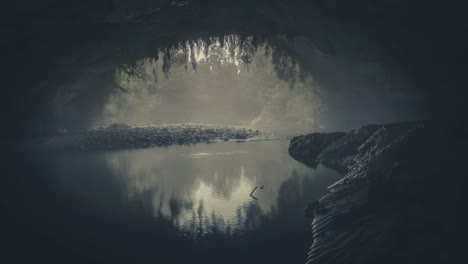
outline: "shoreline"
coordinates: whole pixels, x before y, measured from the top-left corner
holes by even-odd
[[[308,254],[307,263],[442,263],[448,260],[455,260],[463,251],[459,249],[463,243],[464,222],[468,217],[466,213],[458,211],[465,206],[463,190],[467,187],[462,173],[464,165],[463,154],[468,145],[468,125],[464,123],[422,121],[380,125],[369,125],[347,133],[316,133],[292,138],[288,152],[293,158],[311,167],[320,164],[344,173],[344,177],[329,188],[330,192],[319,200],[324,210],[316,215],[312,222],[312,233],[313,241]]]

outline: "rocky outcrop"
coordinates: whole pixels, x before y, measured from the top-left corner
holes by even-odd
[[[294,137],[291,141],[290,146],[288,150],[290,155],[294,158],[303,163],[313,167],[317,166],[318,162],[317,157],[328,145],[334,142],[347,134],[343,132],[337,132],[328,134],[322,133],[316,133],[303,136]]]
[[[463,221],[467,221],[465,190],[466,186],[464,162],[465,151],[468,146],[468,125],[464,123],[444,122],[410,122],[386,125],[369,125],[348,133],[314,134],[292,138],[289,152],[292,157],[306,164],[315,166],[320,163],[343,172],[346,176],[330,187],[330,193],[320,199],[321,213],[315,213],[312,224],[313,242],[308,255],[307,263],[442,263],[453,262],[462,255],[462,247],[467,229]]]
[[[102,127],[76,133],[72,133],[49,139],[41,145],[44,149],[49,149],[99,151],[106,150],[133,149],[155,147],[162,147],[177,144],[181,145],[184,144],[209,143],[216,141],[226,141],[231,140],[242,141],[250,138],[269,135],[258,130],[210,125],[196,124],[182,124],[151,126],[142,126],[134,127],[123,124],[113,124],[107,127]]]

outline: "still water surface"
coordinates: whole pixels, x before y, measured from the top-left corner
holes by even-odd
[[[43,230],[37,234],[40,238],[55,239],[58,245],[64,245],[62,251],[55,251],[53,243],[51,247],[55,253],[64,252],[63,256],[75,255],[76,259],[142,263],[285,263],[304,263],[307,249],[311,242],[310,221],[302,214],[306,202],[319,198],[327,192],[326,187],[338,180],[339,174],[323,167],[309,168],[292,159],[287,152],[289,140],[276,140],[239,143],[231,142],[112,152],[66,153],[43,157],[35,172],[39,177],[47,171],[52,172],[49,176],[46,190],[36,202],[41,205],[41,217],[36,217],[36,228]],[[257,200],[249,195],[254,188],[263,186],[253,193]],[[46,256],[48,251],[41,250]]]

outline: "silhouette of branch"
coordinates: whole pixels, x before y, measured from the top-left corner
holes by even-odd
[[[133,95],[131,92],[121,86],[117,84],[114,84],[114,88],[127,94]]]

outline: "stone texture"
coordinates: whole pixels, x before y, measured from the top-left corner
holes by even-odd
[[[291,142],[289,152],[294,158],[307,164],[321,164],[339,170],[345,174],[341,180],[329,187],[330,193],[320,199],[320,204],[323,208],[320,214],[315,214],[312,224],[313,241],[308,256],[307,263],[440,263],[453,262],[462,256],[464,240],[468,232],[464,224],[468,217],[466,211],[464,154],[468,144],[468,125],[464,123],[450,122],[409,122],[387,125],[368,125],[340,136],[334,134],[313,134],[294,138]]]

